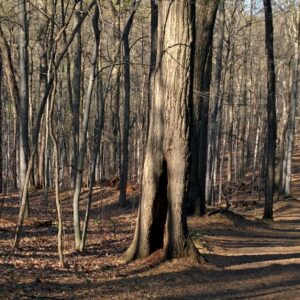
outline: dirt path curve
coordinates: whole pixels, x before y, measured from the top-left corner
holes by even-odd
[[[200,251],[205,254],[207,258],[216,268],[201,269],[181,260],[165,263],[159,267],[145,271],[137,275],[128,275],[125,281],[131,297],[139,298],[168,299],[274,299],[300,299],[300,146],[297,142],[293,159],[293,175],[292,190],[293,196],[298,199],[279,201],[274,204],[274,222],[264,222],[260,220],[262,213],[262,207],[248,211],[246,219],[224,215],[202,218],[200,225],[197,218],[191,220],[191,225],[196,244],[198,238]],[[124,285],[124,281],[116,280],[107,285],[117,291],[119,283]],[[126,297],[117,293],[115,299]]]
[[[191,218],[190,223],[191,230],[196,244],[200,250],[215,267],[200,268],[184,260],[178,260],[164,263],[157,267],[145,269],[141,272],[137,266],[129,266],[122,279],[119,278],[106,282],[105,287],[100,288],[96,285],[95,290],[101,291],[103,298],[112,299],[225,299],[300,299],[300,150],[297,145],[293,162],[293,181],[292,188],[293,194],[299,199],[277,201],[274,206],[274,222],[261,222],[262,210],[262,203],[257,207],[247,211],[247,219],[233,215],[218,215],[202,218],[199,224],[199,218]],[[123,294],[125,286],[127,293]]]
[[[284,202],[280,202],[276,204],[275,215],[275,222],[264,223],[259,221],[246,223],[240,222],[236,225],[225,227],[221,225],[207,226],[201,230],[205,239],[210,248],[207,255],[210,260],[222,268],[221,272],[214,272],[208,271],[206,276],[207,284],[205,288],[205,293],[199,293],[199,297],[203,298],[214,299],[220,298],[225,299],[300,299],[300,200],[293,200],[288,203]]]
[[[197,223],[193,231],[197,245],[197,236],[201,239],[201,251],[206,254],[206,258],[218,267],[209,267],[205,268],[193,265],[185,260],[178,260],[164,263],[157,267],[146,268],[142,272],[136,267],[129,266],[123,277],[108,281],[100,288],[97,284],[93,287],[102,294],[102,298],[111,299],[225,299],[300,299],[300,200],[292,200],[289,202],[283,201],[276,204],[275,221],[266,223],[259,220],[251,221],[238,217],[232,221],[226,216],[216,216],[208,222],[204,219],[202,224]]]
[[[297,199],[276,202],[274,206],[274,222],[264,223],[259,221],[251,222],[236,221],[232,226],[224,226],[224,220],[217,224],[204,225],[200,231],[209,246],[207,257],[214,263],[221,267],[222,271],[209,271],[202,275],[204,282],[200,291],[198,287],[188,287],[193,293],[187,294],[187,298],[216,299],[300,299],[300,142],[299,134],[294,148],[293,166],[292,194]],[[263,208],[248,212],[250,217],[261,217]]]
[[[221,267],[221,271],[207,271],[198,278],[198,285],[189,286],[188,290],[193,291],[180,298],[219,299],[300,299],[300,150],[299,135],[294,150],[293,166],[292,194],[296,199],[276,202],[274,206],[274,222],[265,223],[258,220],[251,222],[246,222],[242,220],[235,220],[232,225],[224,226],[225,219],[216,220],[216,224],[206,223],[198,232],[205,241],[203,249],[210,261]],[[247,214],[251,217],[261,217],[263,208],[252,210]]]

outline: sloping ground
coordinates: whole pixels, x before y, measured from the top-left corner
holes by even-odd
[[[300,299],[300,149],[296,148],[293,164],[293,179],[292,190],[297,199],[292,199],[276,202],[274,209],[274,222],[267,222],[260,220],[262,213],[262,203],[252,207],[247,207],[247,212],[242,216],[232,212],[221,211],[202,218],[189,218],[191,234],[198,248],[208,261],[207,265],[198,266],[187,260],[175,260],[155,265],[154,260],[138,261],[128,265],[119,265],[118,258],[130,243],[133,234],[136,211],[136,202],[138,192],[132,194],[130,203],[127,208],[119,208],[117,203],[118,192],[110,188],[98,189],[95,194],[87,252],[81,256],[73,251],[71,201],[71,192],[62,193],[65,224],[65,252],[68,265],[67,269],[59,269],[57,262],[56,245],[56,225],[43,222],[50,219],[49,213],[42,210],[43,193],[34,193],[31,197],[33,213],[37,218],[26,223],[24,237],[22,241],[22,249],[14,253],[10,252],[18,203],[16,196],[5,200],[2,215],[7,218],[0,218],[0,299],[185,299]],[[50,216],[55,216],[52,210]]]
[[[72,251],[71,221],[66,221],[65,243],[68,268],[61,270],[57,264],[55,226],[45,227],[36,227],[38,223],[28,223],[22,245],[22,249],[13,254],[9,250],[13,235],[13,228],[7,220],[1,220],[4,231],[0,231],[1,242],[0,273],[0,299],[7,299],[135,299],[244,299],[300,299],[300,200],[279,201],[275,206],[275,222],[263,222],[255,218],[257,211],[253,210],[253,215],[246,218],[225,212],[213,214],[201,219],[194,217],[189,220],[191,231],[196,244],[209,262],[206,266],[198,266],[186,260],[177,260],[156,265],[148,261],[140,261],[127,265],[120,265],[117,259],[129,244],[134,226],[135,209],[131,207],[120,211],[114,204],[117,198],[117,192],[107,191],[106,199],[96,202],[94,208],[95,214],[92,221],[87,253],[81,256]],[[67,204],[64,211],[68,213]]]
[[[265,223],[258,220],[245,219],[225,214],[216,214],[202,219],[190,218],[192,234],[196,244],[209,262],[206,266],[198,266],[186,260],[177,260],[156,265],[148,261],[140,261],[127,265],[119,265],[117,259],[130,241],[130,224],[125,220],[131,218],[129,209],[127,215],[123,212],[122,219],[115,218],[113,222],[118,223],[114,233],[111,225],[104,220],[101,231],[94,222],[87,254],[80,256],[72,251],[71,234],[66,236],[68,268],[63,270],[58,268],[55,244],[55,229],[27,227],[22,250],[12,255],[8,250],[12,236],[10,232],[1,232],[0,285],[0,299],[7,299],[135,299],[239,299],[299,299],[300,295],[300,200],[276,203],[275,222]]]

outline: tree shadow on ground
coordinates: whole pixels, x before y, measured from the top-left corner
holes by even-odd
[[[276,263],[276,261],[285,260],[289,260],[300,259],[300,253],[289,253],[285,254],[268,254],[246,255],[227,255],[209,254],[205,254],[206,259],[211,262],[212,262],[217,266],[222,268],[240,265],[242,264],[246,265],[247,264],[251,264],[257,262],[269,262]]]
[[[26,284],[12,283],[4,284],[0,283],[0,291],[10,292],[16,295],[21,295],[29,297],[49,297],[55,299],[81,299],[85,297],[92,297],[92,299],[128,299],[134,295],[140,300],[142,296],[159,299],[249,299],[253,297],[269,297],[275,299],[277,294],[296,292],[300,292],[300,281],[299,272],[300,264],[286,264],[283,269],[282,265],[272,264],[266,267],[237,270],[221,270],[217,271],[213,270],[200,269],[196,267],[191,267],[179,272],[159,272],[159,268],[156,270],[158,274],[145,275],[141,274],[130,275],[125,272],[122,277],[114,279],[94,280],[90,279],[82,273],[77,275],[78,281],[65,284],[62,277],[74,275],[67,272],[57,272],[54,270],[41,279]],[[271,282],[269,281],[272,276],[276,277]]]

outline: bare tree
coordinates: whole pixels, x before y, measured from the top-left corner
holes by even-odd
[[[293,148],[295,135],[296,119],[297,100],[299,88],[299,66],[300,62],[299,55],[300,31],[300,6],[297,7],[294,2],[293,13],[294,18],[292,18],[293,22],[289,31],[292,36],[294,51],[294,56],[292,64],[292,76],[291,91],[289,97],[289,109],[286,129],[283,134],[284,142],[283,148],[282,167],[281,172],[280,193],[287,197],[291,196],[291,185],[292,163]]]
[[[97,66],[99,49],[99,44],[100,34],[98,26],[99,16],[99,10],[96,4],[95,12],[92,20],[92,24],[95,38],[94,47],[91,63],[90,73],[88,87],[86,93],[84,105],[84,112],[82,126],[82,130],[80,135],[79,150],[79,154],[77,163],[76,168],[76,181],[73,199],[74,236],[75,238],[75,248],[79,251],[81,240],[80,224],[79,213],[79,200],[81,191],[84,163],[85,158],[86,154],[87,144],[87,135],[90,116],[90,111],[93,93],[94,83],[95,83]]]
[[[192,123],[193,121],[191,145],[192,153],[192,169],[190,191],[189,196],[190,200],[193,204],[196,213],[202,215],[205,213],[205,194],[206,172],[207,153],[208,119],[210,91],[211,69],[212,60],[209,54],[212,49],[212,42],[214,27],[219,1],[212,1],[208,2],[204,0],[202,1],[197,1],[195,5],[196,10],[195,37],[196,35],[195,44],[194,91],[193,100],[193,104]]]
[[[219,16],[219,24],[220,32],[216,42],[215,67],[214,90],[212,109],[210,118],[211,126],[209,134],[209,146],[207,166],[206,196],[205,197],[208,204],[210,205],[214,202],[215,198],[214,191],[214,187],[216,183],[217,167],[219,151],[219,136],[221,116],[223,104],[223,98],[221,95],[222,66],[223,62],[223,49],[225,29],[225,14],[224,1],[222,1],[219,6],[218,12]]]
[[[58,229],[57,238],[57,245],[59,258],[59,262],[61,267],[65,267],[64,255],[63,250],[63,226],[62,211],[60,198],[59,191],[59,147],[57,141],[57,139],[54,132],[54,122],[53,118],[54,110],[54,100],[56,92],[56,80],[55,80],[50,101],[50,117],[49,115],[50,128],[49,133],[53,143],[54,152],[55,168],[55,198],[57,214]]]
[[[195,259],[199,260],[199,254],[188,234],[186,215],[187,184],[189,175],[189,145],[190,127],[189,120],[190,106],[192,51],[193,38],[192,31],[192,5],[190,1],[185,2],[178,0],[170,2],[166,1],[158,1],[158,41],[157,60],[154,81],[154,87],[150,117],[150,124],[144,164],[144,170],[142,184],[142,195],[134,238],[131,245],[123,256],[123,260],[128,261],[138,258],[145,257],[157,250],[163,248],[167,257],[174,257],[191,256]]]
[[[75,188],[76,180],[76,169],[78,161],[79,151],[79,143],[80,121],[80,113],[81,91],[81,70],[82,66],[81,63],[82,51],[81,30],[79,29],[76,35],[74,43],[75,53],[73,63],[74,67],[73,68],[73,77],[71,95],[71,100],[72,124],[72,155],[71,169],[72,183]],[[75,13],[74,24],[74,28],[80,22],[82,7],[82,1],[79,1]]]
[[[126,191],[128,175],[128,150],[130,123],[130,53],[129,36],[132,25],[133,24],[134,14],[131,14],[126,25],[124,29],[123,36],[124,60],[124,112],[123,120],[124,122],[123,126],[122,147],[122,157],[120,177],[120,190],[119,203],[123,206],[126,202]],[[131,5],[132,7],[131,11],[135,11],[134,8],[138,1],[133,0]]]
[[[55,77],[55,74],[65,54],[66,53],[82,23],[90,11],[96,3],[96,1],[92,1],[89,5],[87,9],[83,14],[81,20],[77,25],[72,32],[68,41],[59,54],[53,58],[56,61],[53,63],[54,67],[50,75],[47,85],[46,91],[41,100],[37,114],[33,132],[32,143],[32,149],[26,172],[26,174],[23,191],[22,192],[22,198],[21,205],[19,211],[19,218],[17,226],[16,233],[13,246],[14,249],[19,247],[20,239],[22,230],[27,199],[26,194],[27,196],[29,186],[29,182],[32,174],[34,158],[37,151],[39,132],[40,132],[42,117],[47,103],[48,97],[52,89]],[[1,37],[1,30],[0,35]]]
[[[266,175],[265,198],[264,218],[268,218],[272,219],[273,215],[273,200],[274,188],[275,170],[276,148],[276,130],[277,126],[276,117],[276,99],[275,95],[276,91],[275,64],[273,48],[273,21],[271,1],[269,0],[264,0],[265,22],[265,39],[267,55],[267,85],[268,89],[267,106],[267,124],[268,128],[267,133],[267,145],[266,154],[267,158],[266,163]]]

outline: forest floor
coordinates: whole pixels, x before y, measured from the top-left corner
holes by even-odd
[[[257,200],[255,195],[240,195],[232,212],[213,213],[209,216],[189,218],[189,227],[195,243],[208,262],[206,265],[197,265],[186,259],[179,259],[156,264],[149,260],[137,261],[128,265],[121,264],[118,260],[130,243],[134,230],[139,190],[131,192],[128,207],[120,208],[117,203],[118,192],[111,188],[98,188],[95,192],[86,253],[79,254],[73,250],[71,191],[61,193],[63,207],[65,231],[64,243],[67,266],[64,270],[59,268],[56,247],[57,224],[46,222],[55,218],[53,199],[53,193],[49,194],[50,209],[44,210],[44,192],[33,192],[30,196],[32,218],[26,222],[20,250],[13,252],[11,250],[18,210],[17,195],[10,195],[4,198],[0,222],[0,299],[171,299],[300,299],[300,154],[294,156],[293,167],[293,199],[277,200],[274,206],[274,221],[261,221],[263,203]],[[86,194],[81,197],[84,204]]]

